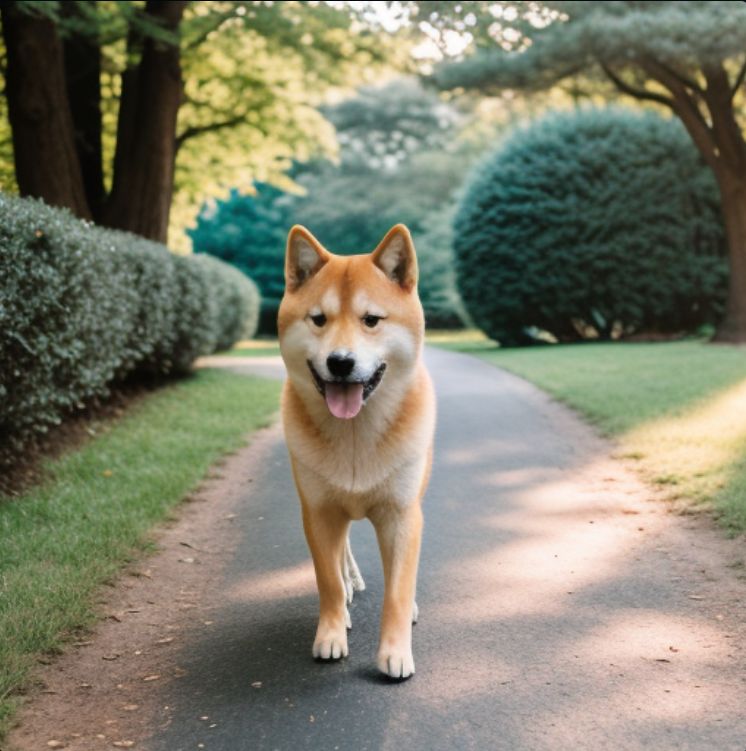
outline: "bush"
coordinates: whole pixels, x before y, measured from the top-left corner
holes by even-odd
[[[195,254],[208,254],[234,266],[255,281],[261,293],[262,300],[259,325],[259,331],[264,334],[275,334],[277,313],[284,290],[284,262],[286,235],[292,223],[289,217],[290,196],[269,184],[257,183],[255,196],[243,195],[234,189],[226,200],[204,206],[198,215],[196,227],[188,232],[193,244]]]
[[[505,145],[477,169],[467,186],[454,222],[458,286],[470,316],[488,335],[507,345],[529,343],[546,331],[561,341],[592,337],[608,338],[639,332],[685,332],[718,320],[723,310],[727,280],[725,244],[716,184],[679,122],[618,109],[589,110],[552,115],[513,135]]]
[[[0,465],[9,463],[34,437],[95,397],[107,396],[110,384],[137,373],[164,374],[187,369],[196,357],[227,347],[255,331],[259,301],[256,287],[236,270],[216,260],[171,255],[165,246],[122,232],[103,229],[74,218],[69,212],[46,206],[43,202],[0,195],[0,394]]]
[[[427,216],[423,222],[424,230],[414,233],[413,238],[417,253],[419,272],[419,295],[424,309],[427,328],[455,329],[462,328],[467,324],[467,317],[456,286],[452,247],[453,233],[452,227],[453,211],[444,210]]]

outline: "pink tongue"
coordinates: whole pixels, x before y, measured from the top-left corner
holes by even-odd
[[[325,383],[325,398],[328,407],[333,416],[342,419],[349,419],[353,418],[358,414],[362,407],[363,401],[363,384],[359,384]]]

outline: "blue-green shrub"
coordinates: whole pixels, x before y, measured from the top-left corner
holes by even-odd
[[[725,244],[717,188],[711,171],[702,163],[679,121],[612,108],[551,115],[517,132],[476,170],[467,186],[454,222],[454,245],[460,294],[473,321],[488,334],[505,345],[528,343],[546,331],[562,342],[582,338],[620,336],[637,332],[684,332],[717,321],[723,310],[727,283]]]
[[[39,201],[0,195],[0,465],[6,465],[38,435],[96,397],[105,397],[111,384],[138,373],[165,374],[188,369],[196,357],[226,348],[255,332],[260,298],[255,285],[237,270],[217,260],[173,255],[165,246],[122,232],[103,229],[73,217],[69,212],[47,206]]]

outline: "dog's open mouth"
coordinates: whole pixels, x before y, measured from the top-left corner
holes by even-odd
[[[309,360],[308,365],[313,377],[317,389],[324,399],[331,414],[339,419],[352,419],[360,412],[364,403],[374,391],[381,381],[386,367],[385,363],[381,364],[367,381],[356,381],[344,380],[326,381],[322,379]]]

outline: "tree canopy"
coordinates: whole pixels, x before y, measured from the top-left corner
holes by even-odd
[[[728,241],[731,272],[727,311],[717,335],[722,340],[746,341],[746,142],[743,135],[746,64],[746,4],[737,1],[707,2],[673,0],[645,2],[578,2],[428,3],[429,21],[441,28],[458,28],[473,35],[476,52],[460,60],[444,62],[435,72],[432,80],[444,90],[462,87],[488,92],[509,88],[532,91],[544,88],[570,76],[604,77],[620,94],[667,108],[681,120],[704,161],[714,171],[720,190]],[[425,10],[418,5],[412,13]]]
[[[3,73],[12,132],[5,117],[0,135],[0,176],[4,185],[72,209],[81,216],[148,234],[165,234],[164,224],[174,189],[175,219],[182,227],[204,195],[229,186],[249,187],[252,179],[278,179],[293,159],[335,152],[333,130],[316,109],[330,88],[348,87],[397,62],[399,55],[356,6],[319,2],[252,2],[245,0],[210,2],[95,2],[72,0],[64,2],[8,2],[1,7],[6,63]],[[32,128],[34,107],[50,113],[47,119],[57,136]],[[149,224],[135,226],[132,214],[158,213]],[[50,152],[50,160],[29,164],[44,148]],[[64,174],[69,181],[54,191],[48,190]],[[160,181],[152,197],[143,195]],[[142,200],[139,212],[128,206]],[[129,194],[129,204],[118,196]],[[141,147],[151,158],[142,159]]]

